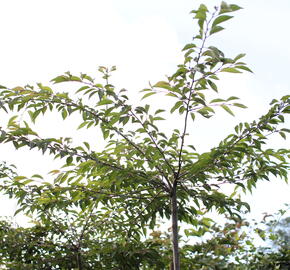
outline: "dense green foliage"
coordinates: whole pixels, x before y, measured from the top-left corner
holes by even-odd
[[[28,229],[14,229],[6,222],[2,222],[2,248],[7,249],[2,262],[10,269],[93,269],[166,269],[172,260],[172,269],[179,270],[189,256],[197,255],[187,251],[186,246],[178,247],[183,230],[178,230],[178,221],[193,227],[207,220],[199,216],[205,211],[216,210],[221,214],[227,214],[238,220],[242,212],[249,209],[249,205],[241,200],[237,192],[227,195],[221,189],[222,184],[229,184],[244,191],[254,188],[258,180],[268,180],[273,176],[287,180],[287,171],[289,167],[289,149],[272,149],[267,147],[267,140],[278,132],[284,139],[289,129],[283,128],[284,116],[290,113],[290,96],[285,96],[278,100],[273,100],[267,113],[251,123],[239,123],[233,132],[208,152],[200,153],[188,142],[193,128],[199,117],[209,118],[214,116],[216,109],[220,108],[233,115],[232,107],[246,108],[235,96],[224,98],[219,95],[218,74],[225,72],[238,73],[251,70],[240,60],[246,55],[242,54],[228,58],[219,48],[207,45],[209,37],[224,29],[220,25],[233,17],[227,14],[240,9],[237,5],[229,5],[223,2],[210,13],[204,4],[191,12],[199,28],[192,42],[184,46],[184,60],[167,80],[158,82],[143,90],[142,100],[156,94],[170,98],[170,108],[157,108],[142,101],[137,107],[131,104],[125,89],[119,89],[110,83],[110,77],[115,68],[100,67],[101,82],[86,74],[74,75],[68,72],[51,80],[54,84],[67,83],[72,90],[68,92],[60,92],[40,83],[35,86],[27,85],[12,88],[1,86],[0,103],[1,110],[16,114],[10,118],[6,128],[0,128],[0,143],[13,143],[16,149],[26,148],[35,149],[61,159],[64,163],[62,168],[51,171],[48,176],[35,175],[28,177],[18,175],[4,166],[0,188],[4,193],[17,200],[19,206],[17,213],[29,215],[36,225]],[[72,138],[42,138],[32,127],[44,115],[51,112],[60,115],[65,120],[78,114],[80,121],[78,129],[99,129],[106,144],[102,151],[97,151],[95,143],[85,141],[82,145],[75,145]],[[155,229],[160,218],[172,221],[172,241],[149,238],[148,233]],[[180,129],[160,130],[159,121],[170,121],[177,118],[182,125]],[[18,259],[13,266],[12,258]],[[203,249],[202,256],[208,256]],[[165,254],[160,259],[158,254]]]
[[[94,224],[87,224],[86,234],[82,235],[83,224],[57,217],[50,223],[38,223],[28,228],[19,227],[6,220],[1,220],[0,241],[0,254],[3,262],[10,269],[78,269],[77,261],[81,259],[83,269],[169,269],[171,262],[171,242],[169,232],[158,230],[151,232],[149,237],[145,240],[121,243],[104,238],[100,238]],[[289,237],[289,224],[284,222],[290,218],[281,219],[281,214],[273,216],[267,214],[261,222],[256,222],[228,217],[227,222],[223,225],[218,224],[211,219],[199,215],[199,220],[193,228],[186,230],[186,235],[179,239],[182,243],[181,251],[181,269],[198,269],[209,270],[213,269],[224,270],[228,269],[239,270],[254,270],[261,269],[265,270],[280,269],[285,270],[289,269],[290,255],[289,246],[283,244],[285,237]],[[263,239],[263,244],[258,246],[256,237]],[[82,244],[82,252],[79,254],[80,237]],[[284,234],[275,231],[278,227],[283,230]],[[276,242],[276,248],[272,247]]]

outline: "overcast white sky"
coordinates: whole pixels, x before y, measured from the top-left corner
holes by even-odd
[[[45,0],[0,0],[0,31],[1,35],[0,50],[0,85],[15,86],[40,82],[47,83],[50,79],[67,71],[95,74],[98,65],[117,65],[118,69],[114,77],[115,84],[119,87],[124,87],[135,93],[148,85],[148,81],[155,82],[172,73],[181,59],[180,49],[190,41],[196,27],[188,13],[202,1],[186,0],[148,0],[144,1],[128,0]],[[254,119],[266,111],[271,100],[290,93],[290,78],[289,73],[290,49],[290,4],[289,0],[235,0],[231,1],[245,8],[234,14],[235,18],[226,23],[226,30],[217,35],[213,43],[231,57],[241,52],[247,53],[246,61],[256,74],[223,77],[220,90],[226,96],[233,95],[241,97],[244,104],[250,107],[246,112],[237,111],[237,116],[234,118],[221,112],[215,119],[201,122],[196,128],[197,132],[192,138],[202,152],[213,146],[231,132],[233,126],[239,122]],[[272,183],[261,184],[252,196],[248,196],[254,213],[277,210],[286,202],[290,203],[290,188],[279,180],[273,179]],[[43,173],[54,169],[56,165],[38,154],[27,151],[14,152],[12,147],[0,146],[0,159],[16,163],[21,173],[28,175],[39,172]],[[69,122],[65,124],[52,118],[43,123],[41,128],[52,134],[56,131],[62,130],[64,136],[69,136],[72,129]],[[288,148],[290,140],[275,139],[275,145]],[[206,5],[213,6],[221,2],[213,0],[203,0]],[[3,215],[9,213],[2,208]],[[1,121],[0,126],[6,126]],[[8,201],[3,201],[1,207]],[[53,121],[53,125],[46,125]]]

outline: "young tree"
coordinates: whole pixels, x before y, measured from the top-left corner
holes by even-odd
[[[284,115],[290,113],[290,96],[286,96],[279,100],[273,100],[269,112],[251,123],[239,123],[233,132],[208,152],[202,154],[197,152],[193,145],[188,144],[189,126],[194,124],[198,116],[209,118],[214,116],[216,108],[220,107],[233,116],[232,107],[246,108],[234,96],[226,98],[211,98],[213,91],[218,96],[218,87],[216,81],[220,72],[239,73],[243,71],[251,71],[242,60],[244,53],[230,59],[218,48],[208,45],[209,38],[222,30],[222,23],[233,17],[227,14],[241,9],[236,5],[230,5],[223,2],[210,13],[206,5],[200,5],[198,9],[191,12],[197,22],[199,29],[192,42],[184,47],[184,60],[173,75],[143,90],[143,99],[157,94],[171,97],[174,102],[169,112],[161,107],[153,111],[149,104],[131,105],[124,89],[118,90],[110,81],[110,77],[115,68],[100,67],[99,72],[103,75],[104,83],[100,83],[85,73],[77,76],[68,72],[53,79],[53,83],[73,83],[81,85],[75,93],[54,91],[50,86],[41,85],[10,88],[1,85],[0,106],[5,112],[18,111],[17,115],[11,118],[6,129],[1,128],[0,141],[4,143],[12,142],[16,149],[24,147],[50,153],[56,158],[66,159],[63,168],[51,172],[51,179],[45,180],[38,174],[29,178],[21,176],[6,177],[1,187],[3,191],[18,200],[19,208],[17,212],[34,215],[45,224],[52,224],[55,211],[63,212],[60,218],[66,215],[76,215],[76,219],[82,220],[82,225],[77,233],[78,258],[87,251],[82,242],[89,222],[97,228],[101,224],[102,229],[96,230],[102,237],[124,244],[134,240],[139,241],[142,233],[146,237],[148,228],[153,229],[159,217],[172,220],[172,266],[174,270],[180,270],[179,239],[179,222],[194,224],[200,209],[216,209],[220,213],[227,213],[237,217],[244,207],[249,209],[248,205],[233,194],[229,196],[222,192],[221,187],[225,182],[249,191],[256,186],[257,180],[269,180],[270,175],[287,179],[289,149],[268,149],[266,143],[271,135],[278,133],[284,138],[289,129],[279,128],[284,122]],[[103,151],[94,151],[88,141],[76,147],[70,138],[42,138],[31,127],[24,115],[29,115],[33,124],[42,115],[50,111],[60,113],[64,120],[73,114],[79,113],[82,118],[79,128],[100,128],[107,144]],[[176,129],[166,133],[158,128],[158,121],[170,120],[168,113],[178,117],[183,124],[181,129]],[[78,259],[77,269],[86,269]]]

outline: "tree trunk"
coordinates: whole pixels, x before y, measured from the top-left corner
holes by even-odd
[[[177,201],[176,190],[176,186],[174,185],[173,187],[171,201],[172,221],[172,239],[173,259],[173,270],[180,270],[180,264],[179,251],[178,232],[178,212]]]
[[[77,262],[78,270],[82,270],[83,269],[82,264],[82,256],[79,250],[78,249],[77,256]]]

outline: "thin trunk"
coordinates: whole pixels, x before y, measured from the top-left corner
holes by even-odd
[[[82,264],[82,256],[79,250],[78,249],[77,258],[77,262],[78,270],[82,270],[83,269]]]
[[[176,186],[174,185],[173,187],[171,201],[172,221],[172,239],[173,259],[173,270],[180,270],[180,264],[179,251],[178,232],[178,212],[177,201],[176,190]]]

